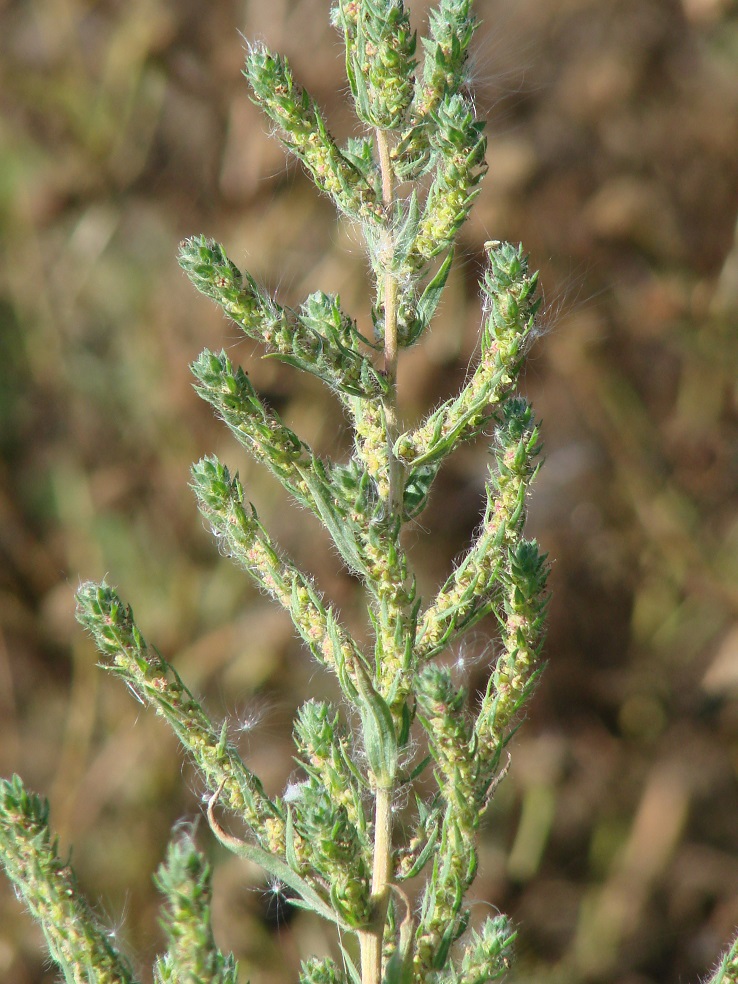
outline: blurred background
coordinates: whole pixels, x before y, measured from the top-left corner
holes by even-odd
[[[738,252],[738,4],[728,0],[479,0],[480,27],[469,69],[480,117],[489,118],[489,169],[434,329],[402,368],[403,410],[412,419],[460,386],[473,351],[480,316],[477,283],[485,239],[523,241],[540,273],[546,302],[523,384],[544,423],[546,461],[530,503],[529,530],[552,556],[549,665],[486,824],[472,908],[476,920],[499,906],[520,924],[520,956],[513,982],[675,984],[704,976],[738,924]],[[188,364],[203,347],[226,348],[301,436],[326,453],[342,454],[350,438],[339,409],[319,384],[259,355],[182,276],[175,259],[179,239],[202,232],[224,242],[232,258],[291,304],[317,289],[335,292],[367,328],[366,265],[357,237],[270,138],[242,80],[243,35],[286,53],[342,139],[352,133],[341,52],[324,0],[196,3],[191,0],[0,0],[0,774],[16,772],[51,801],[53,823],[86,891],[146,979],[160,941],[152,877],[174,823],[200,815],[203,789],[164,725],[96,667],[96,655],[72,617],[78,581],[107,575],[134,608],[142,630],[175,665],[215,718],[232,720],[232,736],[272,793],[280,792],[294,771],[289,722],[306,695],[330,693],[330,684],[301,651],[289,623],[218,552],[198,515],[187,484],[190,462],[213,451],[238,470],[265,526],[309,570],[352,625],[361,625],[361,600],[318,526],[247,460],[191,389]],[[330,950],[330,936],[307,915],[292,916],[245,863],[219,853],[201,822],[200,838],[216,862],[215,934],[253,984],[295,981],[299,953]],[[425,596],[441,581],[478,523],[487,452],[481,445],[455,454],[409,544]],[[4,882],[0,886],[0,980],[13,984],[56,981],[39,934]],[[453,654],[481,690],[495,647],[486,625]],[[426,4],[411,2],[416,25],[423,30]]]

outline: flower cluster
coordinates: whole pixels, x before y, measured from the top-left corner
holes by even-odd
[[[107,667],[170,724],[209,788],[208,822],[220,842],[289,888],[293,902],[338,926],[341,961],[311,959],[302,964],[302,984],[480,984],[498,979],[509,965],[514,934],[506,917],[494,917],[462,940],[470,918],[465,897],[476,875],[478,826],[501,774],[503,751],[540,670],[546,605],[546,560],[524,533],[527,496],[538,466],[540,436],[532,409],[515,388],[537,322],[537,281],[520,246],[487,243],[478,356],[461,391],[410,428],[401,421],[396,366],[404,348],[422,339],[443,294],[459,229],[466,220],[486,170],[484,130],[466,88],[465,62],[475,26],[470,0],[439,0],[419,46],[403,0],[335,0],[332,20],[344,37],[349,88],[364,134],[339,147],[314,99],[297,83],[287,60],[258,44],[247,51],[245,74],[253,95],[286,147],[364,239],[372,280],[374,338],[364,338],[338,297],[316,290],[296,309],[283,305],[229,259],[221,245],[201,235],[180,245],[180,263],[190,280],[269,356],[317,377],[333,392],[354,433],[352,454],[340,463],[321,457],[262,399],[246,371],[222,352],[204,351],[191,367],[197,389],[249,454],[325,526],[343,563],[364,589],[370,640],[358,642],[306,572],[285,555],[260,519],[237,475],[208,455],[192,467],[192,487],[200,510],[221,547],[287,615],[319,666],[334,675],[341,704],[308,699],[297,712],[294,730],[299,775],[280,796],[270,797],[228,738],[227,722],[216,726],[170,664],[144,638],[127,606],[107,583],[84,583],[78,591],[78,619],[93,637]],[[53,851],[44,810],[15,780],[2,788],[0,811],[8,871],[45,927],[52,955],[72,980],[131,981]],[[423,513],[444,460],[461,444],[492,435],[483,520],[466,552],[432,598],[421,599],[404,539],[406,526]],[[166,899],[162,923],[169,946],[154,968],[155,980],[234,984],[236,965],[214,947],[210,925],[210,871],[190,836],[179,831],[156,880]],[[498,626],[497,654],[482,701],[474,702],[441,660],[444,651],[486,615]],[[243,840],[229,833],[217,816],[222,810],[249,831]],[[404,892],[420,876],[426,877],[417,906]],[[359,962],[343,942],[347,934],[357,937]],[[45,879],[48,906],[37,902]],[[410,801],[400,824],[401,803]]]

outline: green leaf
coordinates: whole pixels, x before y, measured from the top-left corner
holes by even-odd
[[[351,773],[358,783],[361,789],[367,790],[370,788],[366,776],[362,774],[353,761],[349,753],[345,742],[341,741],[339,745],[342,759]]]
[[[398,946],[388,961],[383,980],[383,984],[409,984],[413,976],[412,951],[413,929],[413,922],[412,909],[404,892],[396,886],[392,886],[396,893],[401,896],[405,906],[405,916],[400,926],[400,937]]]
[[[351,929],[333,909],[309,883],[298,874],[282,859],[255,845],[228,834],[220,825],[214,815],[214,807],[220,793],[218,789],[208,804],[207,815],[209,824],[218,841],[231,852],[259,866],[292,889],[299,896],[291,903],[305,908],[334,923],[343,930]]]
[[[368,572],[357,543],[356,527],[337,506],[335,493],[330,484],[330,479],[321,474],[319,460],[314,457],[312,469],[300,467],[299,472],[309,490],[314,506],[314,510],[330,534],[339,552],[350,570],[368,579]]]
[[[427,766],[433,761],[433,757],[431,755],[427,755],[402,781],[405,783],[410,783],[420,776]]]
[[[386,702],[374,687],[364,667],[358,661],[355,666],[358,691],[357,702],[362,721],[366,754],[378,787],[386,789],[392,788],[397,768],[398,754],[398,746],[392,714]]]
[[[292,811],[289,805],[287,807],[286,828],[285,830],[286,858],[290,868],[297,872],[299,868],[299,863],[295,852],[294,843],[295,832]]]
[[[429,325],[436,311],[448,278],[453,261],[454,251],[450,249],[432,280],[426,285],[416,307],[416,318],[413,330],[402,342],[406,346],[413,344]]]
[[[416,191],[414,188],[406,205],[396,204],[396,227],[394,231],[394,252],[393,261],[398,266],[406,262],[411,252],[417,233],[420,216],[420,211]]]
[[[407,480],[404,491],[404,514],[406,519],[412,519],[425,509],[431,488],[439,469],[437,462],[429,465],[422,465],[416,468],[412,469]]]
[[[341,951],[345,969],[352,983],[353,984],[362,984],[360,973],[353,960],[350,954],[339,937],[339,946]]]
[[[432,829],[428,841],[418,856],[409,872],[403,876],[403,880],[407,880],[416,876],[421,872],[434,850],[438,839],[439,831],[439,826],[435,825]]]

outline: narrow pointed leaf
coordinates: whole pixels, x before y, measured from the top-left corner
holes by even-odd
[[[293,903],[298,905],[301,900],[305,908],[336,924],[340,928],[346,931],[350,928],[320,895],[317,890],[298,874],[282,859],[255,845],[247,842],[227,833],[220,825],[214,815],[214,807],[219,794],[219,790],[210,800],[207,812],[209,824],[219,842],[231,852],[261,867],[264,871],[278,879],[298,894],[298,899]]]

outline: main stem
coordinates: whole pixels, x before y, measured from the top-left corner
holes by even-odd
[[[391,790],[378,788],[375,795],[374,846],[371,899],[373,907],[371,926],[358,934],[360,948],[362,984],[382,984],[382,956],[384,929],[389,898],[389,888],[391,875],[392,837]]]
[[[397,385],[398,349],[397,326],[398,284],[393,269],[394,243],[390,226],[395,190],[389,143],[386,131],[376,130],[376,137],[381,169],[383,202],[386,222],[382,246],[384,265],[383,299],[384,313],[384,373],[389,386],[387,395],[384,400],[384,409],[387,432],[389,481],[390,490],[389,497],[390,515],[394,518],[401,518],[402,502],[401,471],[400,466],[392,451],[393,444],[398,434]]]
[[[391,521],[402,523],[402,475],[401,468],[392,451],[399,430],[397,402],[397,370],[398,356],[397,315],[398,285],[393,269],[394,244],[390,226],[394,201],[394,180],[387,133],[377,129],[376,136],[382,179],[382,186],[386,225],[382,247],[384,266],[383,298],[384,312],[384,373],[389,386],[383,403],[387,442],[389,482],[388,507]],[[392,874],[392,789],[377,788],[375,792],[373,863],[371,894],[373,909],[371,927],[359,933],[362,984],[381,984],[383,940]]]

